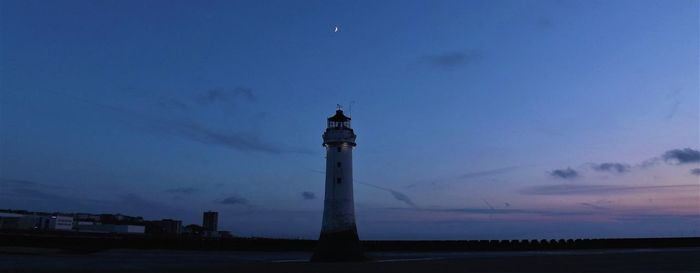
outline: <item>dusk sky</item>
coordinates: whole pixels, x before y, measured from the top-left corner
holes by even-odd
[[[354,154],[355,202],[358,231],[362,239],[517,239],[614,237],[700,236],[700,1],[248,1],[0,1],[0,209],[74,212],[119,213],[152,219],[173,218],[200,225],[203,210],[219,210],[220,228],[242,236],[258,236],[316,238],[321,228],[325,162],[321,134],[338,103],[351,115],[358,142]]]

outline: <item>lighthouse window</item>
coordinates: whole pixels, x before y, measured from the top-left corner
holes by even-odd
[[[341,182],[341,178],[337,178],[336,180],[337,184],[340,184]]]
[[[341,162],[337,162],[337,167],[341,167]]]

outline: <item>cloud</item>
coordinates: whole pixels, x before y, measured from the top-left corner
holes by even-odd
[[[434,55],[427,55],[422,58],[433,66],[433,67],[450,70],[467,65],[467,64],[475,62],[479,60],[483,57],[483,52],[476,50],[472,50],[463,52],[461,51],[448,52],[440,54]]]
[[[34,189],[19,188],[12,191],[14,195],[32,199],[40,199],[49,200],[64,201],[70,199],[64,196],[38,190]]]
[[[155,103],[158,106],[164,109],[180,111],[189,110],[194,110],[192,106],[208,106],[214,104],[226,104],[243,102],[252,103],[257,102],[257,98],[251,88],[237,87],[232,89],[212,89],[197,93],[189,99],[184,99],[173,97],[163,96],[156,98]]]
[[[178,99],[170,97],[160,97],[156,100],[155,104],[160,107],[167,109],[169,109],[179,111],[187,110],[190,108],[187,104],[183,102]]]
[[[439,212],[455,212],[459,213],[480,214],[523,214],[536,213],[528,210],[514,209],[496,209],[489,207],[491,208],[429,208],[421,209],[422,211]]]
[[[671,92],[667,95],[667,99],[671,100],[671,105],[670,110],[666,117],[666,119],[671,119],[675,116],[680,105],[682,101],[681,96],[681,90],[683,89],[678,89],[676,90]]]
[[[194,193],[198,191],[198,189],[191,187],[181,187],[179,188],[175,188],[166,190],[166,192],[174,194],[180,194],[189,195]]]
[[[667,163],[674,164],[682,164],[700,162],[700,151],[689,148],[679,149],[670,150],[664,153],[662,157]]]
[[[593,169],[600,172],[608,172],[615,173],[619,174],[629,172],[630,170],[630,166],[626,164],[620,163],[607,162],[605,163],[597,164],[593,164]]]
[[[301,193],[302,198],[306,200],[311,200],[316,199],[316,194],[313,192],[305,191]]]
[[[357,182],[357,183],[371,187],[385,191],[389,192],[395,200],[402,202],[408,205],[413,208],[418,208],[418,206],[406,195],[400,192],[387,188],[382,187],[367,183],[359,182]]]
[[[607,194],[627,192],[653,191],[662,190],[698,190],[699,186],[692,184],[664,185],[638,186],[603,185],[583,185],[561,184],[555,185],[533,186],[521,190],[521,194],[536,195],[577,195],[600,194]]]
[[[0,177],[0,185],[14,187],[34,188],[55,189],[64,189],[67,187],[43,183],[39,183],[39,182],[21,179],[16,179],[10,178]]]
[[[140,129],[152,132],[163,133],[185,138],[205,144],[217,145],[236,150],[243,151],[256,151],[274,154],[292,153],[313,154],[307,149],[284,149],[270,143],[261,140],[258,134],[245,132],[225,132],[207,127],[195,121],[177,120],[171,120],[154,117],[120,107],[110,105],[92,101],[66,94],[50,92],[50,93],[59,95],[117,113],[122,114],[130,118],[129,125],[139,124]],[[176,99],[161,98],[160,102],[155,102],[165,107],[187,107],[187,105]],[[232,91],[234,97],[244,97],[248,100],[255,100],[251,90],[243,88],[237,88]],[[207,100],[226,99],[232,95],[220,95],[212,94],[203,96],[200,100]]]
[[[506,167],[488,170],[472,172],[463,174],[458,176],[458,178],[463,179],[474,178],[493,175],[506,173],[514,170],[518,168],[517,166],[508,166],[510,167]]]
[[[393,190],[389,190],[389,191],[396,200],[403,202],[408,205],[412,207],[417,208],[417,205],[406,195],[400,192],[395,191]]]
[[[309,151],[300,149],[295,150],[291,149],[284,149],[270,143],[261,140],[257,134],[241,132],[225,132],[206,127],[196,122],[191,121],[187,122],[181,121],[177,121],[167,122],[163,121],[153,125],[158,131],[172,135],[181,137],[205,144],[216,145],[236,150],[247,152],[252,151],[269,153],[270,154],[297,153],[310,153]]]
[[[251,89],[241,87],[237,87],[232,90],[228,90],[212,89],[196,95],[193,100],[200,105],[209,105],[214,103],[225,102],[232,102],[237,101],[244,100],[248,102],[256,102],[256,98]]]
[[[691,169],[690,172],[691,174],[695,175],[700,176],[700,168],[693,168],[695,169]]]
[[[593,204],[591,203],[583,202],[578,204],[580,204],[580,205],[591,208],[598,210],[606,210],[607,208],[605,207]]]
[[[421,208],[416,211],[428,212],[447,213],[455,213],[471,215],[503,215],[522,214],[526,214],[548,216],[567,216],[590,215],[595,213],[586,211],[568,211],[546,210],[522,209],[512,209],[508,208],[504,209],[486,208],[480,208],[467,207],[463,208]],[[389,208],[393,210],[405,210],[409,208]]]
[[[402,202],[413,208],[418,208],[418,206],[405,194],[401,192],[396,191],[392,189],[387,188],[378,186],[371,184],[362,182],[355,180],[356,183],[360,184],[374,188],[384,191],[389,192],[394,199],[398,201]],[[313,170],[310,171],[321,173],[326,173],[324,172]]]
[[[540,17],[536,18],[535,23],[536,26],[542,28],[548,28],[553,26],[554,25],[554,21],[553,18],[545,16],[538,16]]]
[[[22,209],[56,211],[70,212],[81,211],[89,211],[123,213],[132,213],[144,216],[161,217],[164,215],[180,215],[182,210],[167,206],[168,205],[142,198],[138,195],[126,193],[115,193],[109,192],[110,195],[98,197],[89,197],[93,195],[79,194],[82,192],[73,190],[68,187],[58,186],[46,183],[19,179],[0,178],[0,206],[7,207],[13,207],[18,206]]]
[[[220,204],[231,205],[246,205],[249,203],[247,199],[238,197],[239,196],[231,196],[224,199],[219,202]]]
[[[146,217],[158,218],[167,215],[182,215],[183,210],[175,207],[171,207],[171,204],[154,201],[150,198],[144,198],[137,194],[131,193],[117,195],[117,201],[110,201],[112,202],[111,206],[115,206],[117,211],[122,211]]]
[[[4,178],[0,178],[0,184],[6,185],[25,186],[29,187],[33,187],[39,185],[36,182],[27,180],[17,179]]]
[[[519,166],[509,166],[500,168],[486,170],[470,172],[461,174],[453,177],[447,178],[439,178],[423,182],[409,184],[403,187],[408,188],[412,188],[416,187],[420,185],[424,185],[437,186],[451,182],[455,180],[460,180],[469,181],[470,179],[491,176],[507,173],[519,168]]]
[[[579,175],[577,171],[569,167],[565,169],[558,169],[551,172],[550,171],[550,175],[557,178],[568,179],[573,179],[578,177]]]

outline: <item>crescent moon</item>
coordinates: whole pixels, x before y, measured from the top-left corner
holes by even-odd
[[[339,30],[338,26],[335,26],[334,28],[334,32],[338,32]]]

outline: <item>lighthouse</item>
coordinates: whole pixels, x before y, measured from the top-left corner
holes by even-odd
[[[326,150],[326,169],[324,209],[323,215],[322,228],[317,247],[311,261],[359,261],[365,258],[360,244],[356,226],[354,212],[352,154],[354,148],[356,136],[351,126],[351,118],[344,115],[339,106],[335,114],[327,119],[327,127],[323,135],[323,145]]]

